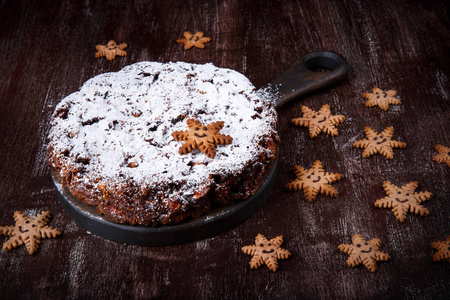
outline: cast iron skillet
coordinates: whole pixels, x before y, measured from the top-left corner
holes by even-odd
[[[231,229],[249,218],[266,200],[275,181],[278,159],[275,164],[267,173],[260,189],[250,198],[232,205],[216,209],[199,218],[186,220],[177,224],[154,227],[118,224],[109,221],[96,212],[96,208],[83,203],[72,195],[61,183],[61,178],[56,170],[51,169],[51,173],[61,205],[72,218],[88,232],[114,241],[145,246],[162,246],[186,243],[211,237]],[[276,109],[280,107],[289,101],[318,90],[339,83],[346,75],[348,71],[348,64],[345,58],[338,54],[328,51],[311,52],[301,58],[266,86],[258,91],[265,94],[269,92],[274,99]],[[327,69],[329,72],[316,72],[320,69]]]

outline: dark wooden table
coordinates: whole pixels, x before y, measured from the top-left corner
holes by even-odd
[[[442,1],[307,0],[303,1],[46,1],[2,0],[0,8],[0,225],[14,225],[13,211],[22,211],[31,216],[48,209],[54,215],[48,224],[63,231],[63,235],[54,239],[43,239],[38,253],[29,256],[24,245],[9,252],[0,251],[0,298],[74,299],[87,298],[126,299],[172,298],[203,299],[327,299],[332,298],[343,299],[443,299],[450,295],[450,270],[448,262],[434,262],[431,242],[445,239],[450,233],[450,167],[433,161],[436,143],[450,147],[450,60],[450,37],[449,6]],[[234,69],[246,75],[257,87],[261,87],[306,53],[319,50],[332,50],[345,56],[351,65],[348,77],[334,88],[307,96],[279,109],[279,133],[282,138],[278,171],[274,188],[264,206],[242,225],[215,237],[187,244],[163,247],[144,247],[113,242],[87,232],[71,219],[58,202],[46,159],[46,137],[52,112],[59,101],[76,90],[88,79],[100,73],[120,70],[124,66],[140,61],[212,63],[219,67]],[[293,164],[309,168],[315,160],[322,160],[326,171],[342,173],[343,179],[332,184],[340,191],[336,199],[320,194],[313,203],[306,202],[302,192],[287,192],[283,186],[293,178]],[[409,213],[401,224],[390,210],[373,207],[374,200],[387,196],[382,186],[385,180],[400,186],[412,181],[419,181],[418,191],[430,191],[434,196],[423,204],[431,212],[427,217]],[[378,238],[382,241],[381,250],[390,254],[392,260],[377,263],[379,269],[373,274],[361,266],[351,268],[346,265],[347,254],[340,252],[337,245],[350,242],[356,232],[368,239]],[[241,247],[252,244],[258,232],[270,238],[283,234],[285,241],[282,246],[292,252],[291,258],[279,261],[279,270],[273,274],[265,265],[253,271],[248,266],[251,257],[241,252]],[[301,106],[306,105],[316,110],[328,102],[334,114],[343,114],[347,119],[338,126],[339,136],[333,137],[323,133],[313,139],[309,137],[307,128],[293,127],[291,119],[302,115]],[[379,154],[362,159],[362,150],[351,147],[354,141],[365,138],[363,131],[366,125],[380,131],[389,126],[395,127],[394,139],[407,143],[406,149],[394,149],[394,158],[390,160]],[[402,103],[384,111],[377,107],[367,108],[361,94],[375,87],[396,90]],[[110,39],[128,43],[127,56],[110,61],[94,58],[96,44],[105,43]],[[176,42],[186,30],[203,32],[213,40],[203,48],[186,50]],[[10,237],[0,236],[3,244]]]

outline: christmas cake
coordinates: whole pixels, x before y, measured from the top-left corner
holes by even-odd
[[[247,199],[255,193],[261,185],[264,175],[274,163],[277,155],[279,139],[276,129],[277,115],[270,98],[261,96],[245,76],[235,71],[206,64],[141,62],[126,67],[118,72],[101,74],[89,80],[76,92],[69,95],[58,104],[53,114],[48,139],[48,158],[50,166],[59,172],[63,183],[73,195],[85,203],[97,207],[97,211],[108,219],[117,223],[138,224],[153,226],[178,222],[189,217],[199,217],[216,206],[227,205]]]

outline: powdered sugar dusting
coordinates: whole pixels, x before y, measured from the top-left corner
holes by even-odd
[[[268,135],[275,129],[276,115],[269,100],[260,98],[256,93],[254,87],[244,75],[229,69],[218,68],[211,64],[199,65],[180,62],[174,63],[141,62],[126,67],[119,72],[102,74],[87,81],[79,91],[68,96],[56,107],[49,136],[54,153],[65,153],[70,163],[83,165],[85,180],[96,178],[125,178],[138,184],[153,185],[163,182],[184,182],[186,189],[184,194],[190,195],[203,183],[210,179],[210,175],[241,170],[256,154],[264,150],[258,144],[263,135]],[[233,137],[232,145],[217,145],[215,159],[210,159],[204,154],[198,151],[182,155],[177,152],[182,143],[175,140],[171,135],[174,131],[187,130],[186,118],[195,118],[203,124],[210,124],[217,121],[224,121],[225,126],[219,133]]]

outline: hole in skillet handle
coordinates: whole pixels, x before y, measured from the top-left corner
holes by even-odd
[[[339,54],[329,51],[318,51],[309,53],[286,69],[277,77],[273,80],[265,87],[262,88],[258,91],[262,94],[269,92],[274,98],[276,110],[288,102],[299,97],[334,85],[342,81],[347,75],[349,67],[347,60]]]
[[[326,72],[335,70],[339,67],[340,61],[340,57],[336,57],[331,54],[332,58],[324,54],[327,52],[314,52],[305,56],[302,60],[304,66],[309,70],[316,72]]]

